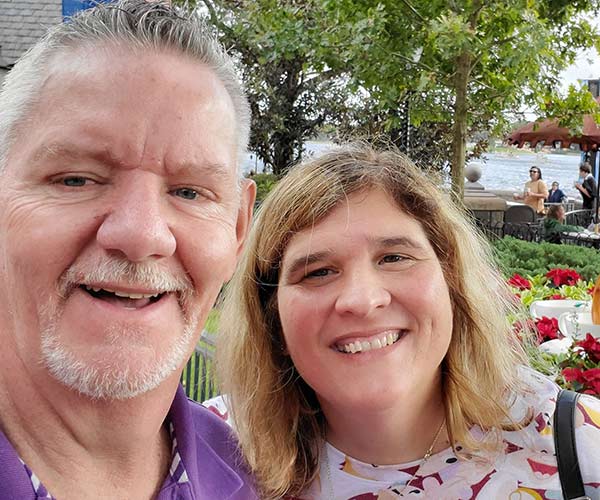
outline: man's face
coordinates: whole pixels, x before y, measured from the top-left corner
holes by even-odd
[[[54,70],[45,80],[38,101],[10,151],[8,165],[0,180],[0,281],[6,293],[0,316],[0,330],[28,371],[47,370],[60,382],[91,397],[124,399],[149,391],[177,372],[191,352],[223,282],[231,276],[245,235],[254,197],[254,186],[247,182],[238,188],[236,131],[233,105],[224,87],[210,69],[176,55],[147,53],[127,54],[119,49],[111,51],[75,51],[58,56]]]

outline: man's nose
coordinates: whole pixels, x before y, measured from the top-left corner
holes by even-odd
[[[352,314],[361,317],[366,317],[378,309],[383,308],[390,304],[391,300],[391,295],[386,287],[382,276],[374,268],[360,269],[348,274],[342,284],[342,288],[337,298],[335,305],[336,312],[340,314]]]
[[[172,256],[176,250],[176,241],[166,218],[164,194],[156,180],[137,178],[136,182],[117,188],[111,207],[108,207],[108,212],[98,230],[96,238],[98,242],[106,251],[118,253],[133,262],[139,262],[144,260]]]

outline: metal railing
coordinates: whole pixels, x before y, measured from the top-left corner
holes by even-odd
[[[541,221],[531,222],[512,222],[494,221],[475,219],[476,226],[485,234],[487,238],[492,240],[504,238],[504,236],[509,236],[526,241],[537,242],[543,241],[544,236],[543,225]]]
[[[570,211],[565,213],[565,223],[567,224],[581,226],[585,228],[592,222],[593,216],[593,210],[589,209],[581,209]]]
[[[546,238],[544,227],[544,219],[540,218],[533,222],[506,222],[499,220],[494,220],[493,216],[481,217],[478,212],[479,217],[475,218],[474,220],[479,229],[485,234],[487,238],[493,240],[509,236],[519,239],[532,242],[537,242],[548,241],[558,243],[564,243],[599,248],[600,246],[598,239],[583,232],[576,235],[574,234],[567,235],[563,233],[553,241]],[[592,220],[592,210],[581,209],[571,211],[565,214],[565,224],[580,226],[584,228],[588,227]]]
[[[184,369],[182,374],[181,381],[187,396],[195,401],[202,402],[217,395],[217,390],[215,381],[214,364],[214,360],[215,342],[213,336],[204,330],[201,335],[200,340]]]

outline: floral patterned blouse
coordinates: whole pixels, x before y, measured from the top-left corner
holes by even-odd
[[[559,480],[553,442],[553,414],[559,387],[543,375],[529,369],[522,369],[522,375],[530,390],[518,398],[510,411],[516,422],[533,415],[529,425],[519,431],[503,431],[503,451],[480,456],[479,460],[460,460],[450,448],[433,455],[423,465],[420,460],[404,464],[380,466],[360,462],[326,443],[325,447],[329,468],[325,460],[321,460],[320,472],[313,484],[300,496],[298,500],[389,500],[401,498],[415,498],[438,500],[558,500],[563,498]],[[576,415],[575,432],[580,466],[587,495],[593,500],[600,500],[600,400],[583,394],[579,400]],[[208,401],[204,404],[226,420],[230,420],[226,405],[221,396]],[[470,431],[477,439],[485,439],[486,435],[477,426]],[[404,490],[405,485],[414,476],[409,487]]]
[[[321,461],[320,475],[300,498],[304,500],[390,500],[404,497],[409,498],[461,500],[473,499],[496,500],[557,500],[563,498],[558,475],[554,448],[552,423],[556,397],[559,389],[552,381],[531,370],[522,370],[532,390],[519,399],[512,408],[513,417],[520,419],[533,409],[533,420],[521,431],[503,431],[504,452],[489,453],[481,461],[459,459],[450,448],[433,455],[419,468],[421,460],[405,464],[380,466],[364,463],[345,455],[328,443],[325,448],[329,465],[328,472],[325,459]],[[591,396],[581,395],[576,416],[576,437],[580,466],[587,495],[594,500],[600,500],[600,400]],[[478,438],[485,438],[485,434],[477,426],[470,431]],[[414,473],[415,477],[401,495],[402,490]]]

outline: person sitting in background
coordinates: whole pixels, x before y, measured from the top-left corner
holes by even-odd
[[[567,197],[563,191],[559,188],[559,184],[556,180],[552,184],[551,188],[548,193],[547,201],[550,203],[561,203],[566,200]]]
[[[542,178],[542,173],[540,168],[536,166],[532,166],[529,171],[530,179],[529,181],[525,183],[523,194],[514,194],[513,197],[518,200],[523,200],[525,204],[533,208],[538,215],[544,215],[544,202],[548,196],[548,190],[546,185]]]
[[[593,209],[593,203],[596,196],[597,188],[596,182],[594,178],[591,174],[591,168],[590,164],[586,162],[580,166],[579,171],[580,178],[575,182],[574,186],[581,194],[583,201],[583,209],[587,209],[589,210]]]
[[[544,222],[545,239],[552,243],[561,243],[560,232],[580,232],[586,230],[583,227],[574,225],[565,224],[565,208],[561,205],[553,205],[549,207],[547,215]]]

